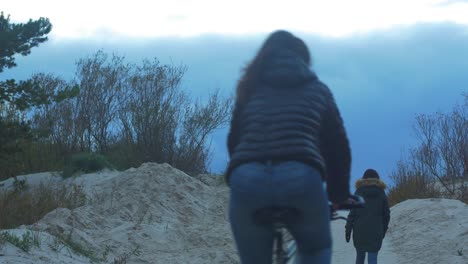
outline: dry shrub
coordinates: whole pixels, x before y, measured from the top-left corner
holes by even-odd
[[[35,223],[47,214],[57,208],[65,208],[72,209],[84,205],[86,197],[82,187],[77,185],[56,187],[44,184],[41,184],[34,188],[15,188],[12,190],[0,191],[0,222],[0,229],[9,229],[17,227],[21,225],[29,225]]]
[[[410,199],[415,199],[434,198],[441,197],[442,194],[439,187],[437,186],[437,182],[427,176],[412,169],[407,166],[407,164],[400,162],[397,168],[390,177],[393,182],[392,186],[389,188],[388,197],[390,206],[392,206],[403,201]]]

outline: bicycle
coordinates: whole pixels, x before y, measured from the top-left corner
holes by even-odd
[[[274,234],[274,247],[273,252],[274,256],[274,263],[279,264],[286,264],[295,256],[297,249],[296,245],[293,239],[286,241],[284,240],[285,235],[290,235],[286,229],[286,223],[293,224],[295,220],[300,219],[300,213],[297,209],[291,208],[265,208],[256,212],[255,217],[257,224],[264,225],[269,225],[273,228]],[[330,204],[330,221],[339,220],[347,220],[347,217],[339,216],[336,211],[341,210],[350,210],[354,208],[359,208],[363,207],[365,203],[363,198],[355,195],[351,195],[348,203],[336,205]]]

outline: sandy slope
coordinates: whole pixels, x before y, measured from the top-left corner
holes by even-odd
[[[73,210],[57,209],[32,226],[25,226],[9,231],[20,236],[28,230],[33,230],[41,241],[41,246],[33,248],[28,254],[8,243],[0,246],[0,263],[71,263],[90,263],[89,259],[82,256],[66,245],[60,244],[55,235],[69,238],[74,243],[91,252],[104,263],[110,263],[128,255],[127,263],[239,263],[226,215],[226,209],[228,198],[228,189],[217,180],[211,180],[207,174],[195,179],[166,164],[147,163],[138,168],[120,172],[107,171],[84,175],[63,181],[52,173],[39,174],[26,176],[31,185],[37,184],[41,178],[52,184],[82,184],[90,199],[86,205]],[[379,256],[379,263],[388,264],[396,263],[427,264],[449,263],[454,264],[468,263],[468,206],[458,201],[438,199],[439,200],[410,200],[393,207],[390,228]],[[344,241],[344,221],[333,221],[332,226],[334,243],[332,264],[354,263],[355,254],[353,244]],[[136,249],[141,253],[137,256],[128,254]],[[8,188],[9,182],[4,182],[4,188]]]
[[[395,250],[402,257],[399,263],[404,264],[424,264],[428,263],[435,264],[441,263],[460,264],[464,264],[468,263],[468,205],[457,200],[443,199],[417,199],[405,201],[391,208],[392,218],[390,225],[391,241]]]
[[[67,209],[59,209],[48,214],[36,224],[28,228],[66,236],[70,235],[73,241],[94,252],[97,257],[102,257],[108,250],[107,263],[138,248],[139,256],[132,256],[127,263],[236,263],[236,257],[228,223],[225,214],[225,206],[228,192],[226,188],[214,188],[173,168],[169,165],[148,163],[137,169],[131,169],[124,172],[108,172],[103,175],[98,174],[82,175],[77,181],[82,179],[92,200],[84,206],[71,211]],[[29,263],[27,262],[18,262],[18,258],[35,260],[40,252],[46,252],[41,260],[33,263],[85,263],[72,251],[66,249],[62,252],[56,252],[50,249],[50,242],[45,239],[41,249],[34,248],[30,254],[10,250],[12,245],[7,245],[0,254],[0,263]],[[63,255],[68,255],[69,259],[64,261]]]

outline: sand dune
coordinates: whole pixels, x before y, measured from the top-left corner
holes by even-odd
[[[0,246],[0,263],[90,263],[90,255],[95,263],[133,263],[239,263],[226,217],[226,210],[228,198],[228,188],[206,175],[197,178],[191,177],[167,164],[145,163],[141,167],[121,172],[109,171],[82,175],[72,179],[63,180],[53,173],[45,173],[20,177],[28,180],[30,185],[38,184],[40,179],[56,184],[79,184],[83,186],[89,199],[86,205],[72,210],[60,208],[48,214],[36,224],[11,230],[3,230],[20,236],[26,232],[30,231],[41,240],[40,247],[33,247],[28,254],[8,243]],[[412,200],[404,202],[392,208],[392,217],[390,229],[379,256],[380,263],[386,264],[397,263],[450,263],[454,264],[468,263],[468,210],[467,205],[455,200]],[[334,221],[332,225],[334,242],[333,253],[333,264],[353,263],[355,255],[353,245],[344,241],[344,221]],[[10,187],[8,182],[4,182],[2,189]]]

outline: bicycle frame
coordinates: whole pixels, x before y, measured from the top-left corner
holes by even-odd
[[[286,251],[285,248],[285,243],[284,239],[283,234],[286,230],[284,225],[280,223],[275,223],[274,228],[274,238],[275,236],[274,243],[274,258],[275,264],[288,264],[289,261],[293,259],[297,251],[297,247],[294,240],[288,241],[286,245]],[[331,211],[331,215],[330,219],[331,221],[338,220],[347,220],[347,218],[343,216],[339,216],[335,211]]]
[[[280,223],[276,223],[274,226],[274,256],[275,256],[274,260],[276,264],[285,264],[294,257],[295,253],[295,243],[293,243],[294,250],[291,250],[289,246],[286,251],[284,247],[285,245],[283,234],[283,232],[286,230],[284,226]]]

